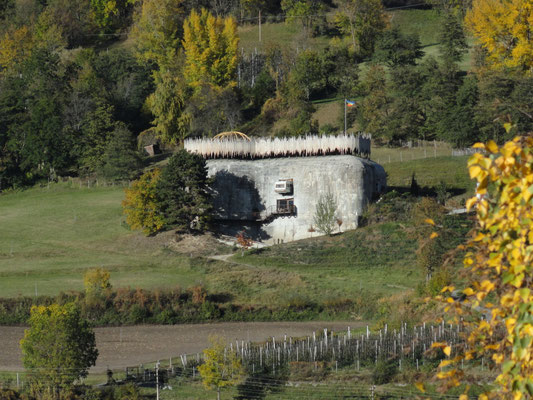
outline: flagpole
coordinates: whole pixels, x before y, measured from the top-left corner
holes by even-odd
[[[347,128],[347,116],[346,103],[346,99],[344,99],[344,133],[346,136]]]

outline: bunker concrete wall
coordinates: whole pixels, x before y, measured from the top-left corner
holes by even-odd
[[[309,227],[314,226],[313,220],[318,199],[328,192],[332,193],[337,202],[337,217],[343,221],[341,231],[355,229],[366,206],[376,194],[384,190],[386,183],[385,170],[377,163],[350,155],[338,156],[280,158],[255,160],[217,159],[207,161],[208,174],[214,178],[213,191],[215,208],[219,225],[229,235],[245,228],[253,234],[255,240],[262,240],[266,242],[290,241],[310,237]],[[268,223],[257,222],[257,214],[264,216],[275,209],[278,199],[293,198],[297,211],[296,215],[276,218]],[[279,194],[274,191],[275,183],[281,179],[293,179],[293,193],[288,195]],[[320,234],[316,232],[313,236]]]

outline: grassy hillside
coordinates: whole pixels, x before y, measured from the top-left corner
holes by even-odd
[[[191,251],[192,258],[181,249],[182,243],[174,243],[172,234],[162,234],[150,239],[130,230],[124,225],[120,203],[123,196],[122,188],[73,189],[62,185],[55,185],[48,189],[37,188],[18,193],[7,194],[0,197],[0,222],[2,229],[0,240],[0,292],[3,297],[40,294],[55,294],[61,291],[82,289],[82,277],[87,268],[98,266],[110,270],[114,287],[166,288],[175,286],[188,287],[202,282],[210,291],[229,293],[239,303],[270,304],[275,297],[280,304],[296,299],[319,301],[327,298],[350,297],[362,288],[376,293],[395,292],[398,288],[413,287],[416,282],[408,272],[413,260],[413,244],[399,226],[376,226],[330,238],[315,238],[283,246],[276,246],[258,253],[234,256],[231,263],[203,258],[197,250]],[[368,258],[368,254],[379,251],[379,257]],[[232,253],[229,248],[218,251]],[[323,294],[316,297],[317,289]],[[388,241],[386,245],[379,244],[384,240]]]
[[[72,189],[62,185],[53,185],[50,190],[38,188],[0,196],[0,224],[2,233],[0,239],[0,292],[2,296],[15,296],[19,294],[55,294],[61,290],[82,289],[82,276],[86,268],[101,266],[111,270],[115,286],[136,286],[142,281],[142,287],[185,285],[194,283],[200,276],[189,268],[189,262],[185,257],[169,254],[155,241],[145,241],[139,233],[133,233],[124,225],[121,208],[123,190],[119,188]]]
[[[328,238],[318,237],[259,250],[251,250],[241,257],[240,251],[227,261],[208,259],[206,255],[232,253],[231,249],[200,237],[176,242],[175,234],[167,233],[148,238],[137,232],[131,232],[125,224],[120,204],[123,197],[123,188],[86,188],[70,187],[66,184],[57,184],[50,187],[0,195],[0,292],[2,297],[42,294],[56,294],[62,291],[82,289],[82,277],[87,268],[99,266],[110,270],[113,287],[169,288],[178,285],[185,288],[202,283],[210,292],[228,294],[233,302],[240,304],[273,305],[302,304],[313,302],[342,303],[343,299],[355,300],[370,296],[387,296],[415,288],[423,275],[415,266],[416,241],[408,224],[392,222],[370,226]],[[465,158],[438,157],[385,165],[391,185],[408,189],[413,171],[421,186],[432,186],[443,180],[453,189],[463,193],[471,186],[466,175]]]

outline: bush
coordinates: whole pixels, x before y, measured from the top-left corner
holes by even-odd
[[[317,203],[313,221],[318,231],[326,235],[331,235],[335,226],[336,221],[337,203],[335,199],[329,191],[328,193],[321,195]]]
[[[398,360],[394,359],[390,360],[382,360],[378,361],[373,371],[372,377],[374,384],[380,385],[388,383],[392,381],[395,376],[398,372]]]

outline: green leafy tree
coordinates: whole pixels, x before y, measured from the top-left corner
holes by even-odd
[[[257,14],[261,15],[261,12],[266,9],[268,5],[268,1],[266,0],[240,0],[240,4],[243,10],[249,15],[257,15]]]
[[[408,65],[415,65],[418,59],[419,59],[424,55],[418,35],[405,35],[397,28],[393,28],[393,29],[385,31],[377,43],[374,58],[379,62],[384,63],[392,68]]]
[[[234,352],[226,351],[225,342],[223,338],[213,336],[209,338],[211,346],[203,351],[204,357],[204,363],[199,366],[198,369],[201,375],[203,384],[206,388],[216,390],[217,394],[217,400],[220,400],[220,395],[221,389],[239,384],[243,379],[245,372],[240,360]]]
[[[423,101],[421,90],[424,83],[424,78],[419,69],[413,66],[402,66],[395,69],[391,72],[391,79],[389,88],[393,99],[387,112],[387,117],[384,122],[390,140],[396,142],[419,138],[421,130],[424,124]]]
[[[47,50],[38,48],[31,55],[24,63],[22,68],[24,112],[24,120],[19,130],[13,131],[10,140],[13,146],[18,146],[19,159],[21,168],[31,174],[46,176],[54,175],[54,171],[65,169],[71,165],[71,150],[73,146],[73,136],[63,133],[63,122],[61,117],[63,109],[62,99],[65,89],[65,85],[61,77],[61,71],[62,67],[58,55]]]
[[[308,101],[314,93],[318,92],[326,88],[326,77],[324,73],[322,60],[317,51],[311,50],[305,50],[299,54],[295,64],[291,70],[286,84],[289,99],[293,101],[304,100]]]
[[[479,100],[476,108],[476,121],[479,127],[481,140],[486,141],[492,139],[499,143],[509,140],[518,132],[529,131],[533,129],[533,75],[525,75],[512,70],[490,70],[477,74]],[[504,124],[510,124],[510,130],[504,129]]]
[[[323,63],[326,67],[325,69],[326,87],[332,87],[339,97],[349,99],[359,94],[359,67],[355,59],[353,52],[346,46],[339,45],[337,46],[334,45],[327,49],[323,56]]]
[[[281,0],[281,7],[283,11],[287,16],[287,22],[291,22],[298,17],[302,23],[307,32],[310,33],[314,23],[318,18],[318,16],[326,11],[326,6],[323,1],[317,0]]]
[[[372,65],[368,71],[362,83],[364,97],[361,103],[359,114],[359,122],[364,131],[372,134],[377,139],[381,139],[385,140],[389,138],[389,133],[385,127],[388,116],[388,107],[392,100],[388,90],[388,83],[384,68],[379,65]]]
[[[64,305],[53,304],[49,306],[32,306],[29,322],[30,327],[25,330],[24,338],[21,340],[22,360],[37,393],[47,393],[57,398],[59,392],[69,388],[76,380],[87,376],[89,368],[95,364],[98,354],[94,333],[87,322],[81,316],[78,307],[71,302]]]
[[[148,128],[151,116],[145,106],[145,101],[149,94],[154,91],[154,80],[151,74],[151,64],[139,61],[129,49],[123,48],[112,48],[107,51],[98,53],[91,63],[96,77],[99,83],[96,85],[101,93],[105,93],[106,97],[113,107],[115,119],[121,121],[126,124],[132,132],[139,132]]]
[[[326,235],[331,235],[334,229],[336,222],[337,203],[336,200],[331,192],[327,192],[319,197],[316,208],[313,220],[315,226],[318,231]]]
[[[91,0],[90,4],[94,23],[104,32],[109,32],[113,30],[112,28],[119,22],[120,17],[124,18],[125,14],[127,14],[127,11],[137,0]]]
[[[208,84],[202,84],[195,92],[188,101],[184,116],[190,119],[190,134],[197,136],[213,136],[221,132],[235,129],[241,121],[241,105],[239,91],[234,87],[219,88]]]
[[[134,181],[130,188],[125,189],[125,198],[122,203],[123,212],[126,216],[126,221],[131,229],[140,229],[147,235],[156,233],[162,229],[164,225],[164,219],[160,209],[160,201],[157,192],[157,184],[160,178],[161,170],[155,168],[154,170],[144,173],[138,180]]]
[[[70,48],[83,45],[89,42],[88,39],[94,30],[94,26],[92,24],[90,0],[49,0],[47,5],[39,19],[41,24],[48,25],[54,24],[58,26],[61,33]]]
[[[184,33],[183,46],[186,58],[184,72],[186,80],[191,87],[197,88],[205,82],[218,87],[224,87],[230,85],[236,85],[236,76],[238,60],[238,49],[239,39],[237,33],[237,22],[231,17],[224,18],[213,16],[207,9],[202,9],[200,14],[193,10],[183,25]]]
[[[338,7],[339,11],[335,14],[335,23],[342,33],[350,36],[353,48],[362,56],[371,56],[374,50],[375,41],[388,25],[388,19],[385,13],[381,0],[337,0]]]
[[[166,226],[186,231],[195,230],[205,230],[210,219],[211,209],[210,199],[208,191],[208,182],[206,161],[201,157],[181,149],[171,157],[157,184],[157,195],[159,199],[159,206]]]
[[[133,40],[137,55],[141,60],[155,62],[161,67],[168,66],[174,63],[176,58],[183,32],[183,23],[185,16],[185,10],[182,0],[143,0],[142,5],[134,15],[134,22],[131,31],[130,36]]]

